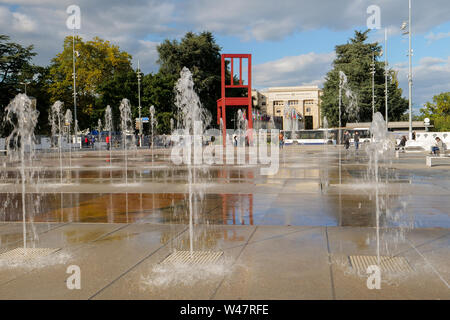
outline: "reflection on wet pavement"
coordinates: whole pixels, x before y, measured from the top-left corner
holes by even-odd
[[[367,158],[364,153],[343,153],[340,159],[336,148],[311,147],[307,148],[293,147],[283,149],[280,155],[280,166],[277,174],[273,176],[260,175],[260,166],[242,165],[226,165],[200,166],[196,171],[197,180],[206,187],[202,199],[196,204],[198,211],[194,219],[195,224],[329,226],[344,226],[373,227],[375,223],[374,185],[367,178]],[[87,152],[73,153],[70,169],[68,158],[64,158],[63,178],[67,189],[62,192],[46,190],[46,186],[56,185],[60,178],[59,161],[54,155],[42,154],[33,166],[43,168],[34,172],[39,192],[31,191],[27,194],[27,202],[31,203],[29,221],[42,222],[140,223],[184,224],[188,223],[187,196],[186,192],[169,193],[158,190],[173,185],[186,185],[188,172],[186,167],[171,164],[168,150],[159,150],[152,164],[150,151],[131,153],[128,160],[129,166],[127,174],[131,186],[137,188],[127,192],[128,186],[124,184],[123,154],[115,150],[111,158],[108,152]],[[405,159],[398,160],[400,168],[388,169],[396,166],[395,159],[381,165],[388,168],[380,173],[382,196],[387,209],[381,216],[383,226],[449,227],[448,199],[443,200],[442,194],[450,193],[448,170],[408,169],[419,161],[416,156],[412,156],[405,165]],[[9,190],[17,177],[17,169],[6,165],[0,172],[2,179],[0,221],[22,221],[20,194]],[[98,186],[97,192],[86,193],[82,185]],[[118,186],[116,193],[109,191],[108,186]],[[238,187],[246,184],[246,193]],[[422,198],[413,197],[418,192]]]

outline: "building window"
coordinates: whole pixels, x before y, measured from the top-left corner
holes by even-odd
[[[273,105],[276,106],[284,106],[284,101],[273,101]]]
[[[305,100],[304,103],[306,105],[314,105],[314,103],[315,105],[314,100]]]
[[[289,106],[297,106],[299,101],[297,100],[289,100],[288,103]]]
[[[306,112],[309,112],[307,113],[311,112],[311,108],[307,107],[309,108],[306,108]]]

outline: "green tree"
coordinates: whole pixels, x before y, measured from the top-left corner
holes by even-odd
[[[0,108],[1,106],[0,112],[3,112],[4,108],[8,105],[11,99],[17,94],[23,90],[23,86],[19,83],[24,79],[22,72],[31,65],[31,60],[37,54],[33,51],[33,47],[32,45],[25,47],[17,43],[11,42],[9,36],[0,34]]]
[[[344,94],[341,117],[343,126],[350,121],[370,122],[372,118],[372,85],[371,66],[374,54],[375,58],[375,112],[380,111],[384,116],[385,112],[385,87],[384,62],[378,61],[381,54],[381,46],[377,43],[366,43],[369,30],[363,32],[355,31],[355,35],[347,44],[335,46],[336,58],[333,63],[333,69],[326,75],[323,92],[321,106],[323,115],[327,117],[328,121],[331,126],[338,126],[339,82],[339,71],[343,71],[346,75],[348,79],[348,83],[351,89],[357,95],[357,103],[359,108],[358,119],[352,119],[345,112],[345,106],[349,103]],[[388,112],[389,120],[396,121],[408,109],[408,102],[402,96],[402,90],[398,86],[397,75],[394,70],[388,69]]]
[[[50,68],[33,65],[25,65],[19,78],[19,83],[26,83],[26,90],[29,97],[36,99],[36,107],[39,112],[38,122],[36,129],[36,133],[41,134],[50,134],[50,127],[48,121],[48,114],[51,98],[48,89],[51,83],[50,72]],[[21,84],[20,86],[25,86]]]
[[[131,55],[124,51],[121,51],[119,47],[97,37],[90,41],[85,42],[79,37],[75,37],[75,49],[78,54],[76,60],[77,116],[80,128],[91,127],[96,126],[97,118],[101,117],[104,109],[106,105],[101,106],[102,110],[98,110],[96,104],[100,101],[114,107],[118,108],[116,100],[99,99],[101,95],[107,93],[107,84],[111,85],[113,88],[125,78],[129,79],[129,74],[133,72],[131,65]],[[64,102],[66,108],[73,108],[73,87],[72,36],[67,36],[64,41],[63,51],[56,56],[52,61],[50,72],[52,82],[49,87],[52,102],[59,100]],[[129,93],[125,91],[120,97],[125,97],[133,101],[135,97],[130,97],[124,96]]]
[[[132,114],[133,118],[138,118],[138,88],[137,75],[135,71],[131,70],[127,72],[121,72],[115,74],[101,83],[98,88],[98,98],[95,103],[96,106],[92,113],[90,124],[92,128],[97,125],[97,120],[100,118],[104,124],[104,113],[107,105],[110,105],[112,112],[114,129],[115,127],[117,131],[120,127],[120,112],[119,108],[121,100],[125,98],[130,100]],[[142,109],[144,112],[145,108]]]
[[[212,33],[208,32],[203,32],[199,34],[188,32],[180,41],[174,40],[166,40],[158,46],[159,60],[160,68],[159,72],[167,83],[175,84],[183,67],[187,67],[192,73],[196,91],[204,107],[208,109],[212,114],[215,120],[217,101],[220,97],[221,69],[220,47],[216,43]],[[174,109],[164,109],[164,111],[169,111]],[[169,101],[173,102],[173,98]]]
[[[421,110],[420,109],[422,119],[426,118],[430,118],[434,126],[434,131],[450,131],[450,92],[445,92],[440,94],[433,97],[433,102],[427,102]]]

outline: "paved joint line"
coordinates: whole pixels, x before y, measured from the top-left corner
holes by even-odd
[[[319,229],[321,227],[308,227],[308,228],[300,230],[297,230],[285,233],[282,234],[269,237],[242,244],[227,248],[226,250],[228,250],[240,247],[247,245],[251,245],[257,243],[269,240],[277,239],[278,238],[282,238],[288,236],[292,234],[303,232],[315,229]]]
[[[167,246],[171,241],[167,241],[165,244],[159,247],[140,260],[121,274],[116,278],[109,283],[104,287],[88,298],[88,300],[92,300],[94,298],[113,284],[124,276],[143,262],[161,249]],[[171,240],[174,240],[183,234],[188,229],[186,226],[186,228],[172,238]]]
[[[450,235],[450,233],[447,233],[443,235],[431,240],[429,240],[419,245],[415,246],[415,248],[420,248],[421,247],[431,243],[437,241]],[[405,250],[400,252],[394,255],[394,256],[398,256],[402,255],[407,252],[411,251],[411,249],[407,249]],[[412,247],[413,248],[414,250],[414,247]]]
[[[91,243],[102,240],[104,238],[110,235],[127,227],[131,225],[130,224],[126,224],[122,226],[120,226],[117,228],[103,235],[102,235],[95,239],[89,242],[90,243]]]
[[[433,271],[447,287],[448,288],[450,289],[450,285],[447,282],[441,275],[428,260],[425,256],[423,256],[421,252],[416,248],[410,240],[407,240],[408,242],[412,247],[425,261],[432,269]]]
[[[256,225],[253,231],[247,240],[245,244],[240,251],[238,255],[231,266],[232,267],[234,266],[239,259],[250,240],[253,236],[258,228]],[[226,275],[225,277],[223,277],[219,284],[214,291],[210,297],[209,300],[212,300],[215,296],[227,277]]]
[[[57,229],[66,225],[70,224],[72,222],[68,222],[64,223],[56,223],[56,226],[44,231],[38,232],[37,233],[38,237],[44,234]],[[10,242],[11,248],[14,247],[13,249],[14,249],[18,247],[16,246],[20,243],[22,243],[23,246],[23,240],[22,239],[11,243]],[[27,243],[28,241],[28,240],[32,240],[32,238],[28,238],[28,234],[27,236]],[[12,249],[8,249],[7,247],[3,249],[6,249],[8,252],[8,250],[12,250]],[[21,222],[16,222],[19,224],[24,224]],[[27,222],[27,224],[31,224],[31,222]],[[16,223],[15,221],[14,223]],[[27,229],[28,231],[28,228]],[[38,240],[39,242],[39,239]]]
[[[77,251],[83,248],[89,244],[99,240],[106,236],[107,236],[122,229],[129,225],[124,225],[126,226],[121,226],[118,228],[104,235],[103,235],[96,239],[89,241],[86,243],[81,244],[78,248],[73,249],[72,253],[73,252]],[[5,281],[7,282],[0,283],[0,286],[3,286],[9,283],[29,274],[39,269],[40,268],[33,268],[17,276],[12,279]],[[60,227],[62,227],[70,224],[73,222],[69,222],[57,226],[42,233],[50,232]],[[61,252],[62,251],[67,249],[67,247],[65,248],[60,248],[56,251],[49,255],[53,255]]]
[[[328,228],[326,225],[325,229],[327,244],[328,259],[329,265],[330,277],[331,285],[331,289],[332,299],[335,300],[336,300],[335,288],[332,267],[331,253],[330,249],[328,233]]]

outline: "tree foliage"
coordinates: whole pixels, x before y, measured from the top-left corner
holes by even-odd
[[[26,91],[27,95],[36,99],[37,102],[36,107],[39,112],[39,117],[36,132],[43,134],[48,133],[48,125],[47,121],[48,117],[47,109],[50,102],[50,96],[48,92],[48,86],[50,82],[48,67],[43,67],[32,64],[32,59],[36,54],[33,50],[33,45],[25,47],[17,43],[11,42],[9,37],[5,35],[0,35],[0,118],[3,119],[2,113],[4,109],[17,94]],[[4,135],[8,129],[3,127],[1,133]]]
[[[7,106],[12,98],[22,90],[19,86],[20,82],[24,80],[23,70],[31,65],[31,60],[37,54],[33,51],[33,47],[32,45],[25,47],[17,43],[11,42],[9,36],[0,34],[0,106],[2,111]]]
[[[434,126],[434,130],[439,131],[450,131],[450,92],[445,92],[440,94],[433,97],[433,102],[427,102],[421,110],[421,119],[428,118],[432,121]]]
[[[359,122],[368,122],[372,120],[372,82],[371,67],[373,56],[375,56],[375,112],[380,111],[384,116],[385,112],[385,85],[384,62],[378,60],[382,54],[381,46],[377,43],[366,43],[369,30],[363,32],[355,31],[355,35],[347,44],[335,46],[336,57],[333,63],[333,69],[326,75],[323,92],[321,108],[323,116],[327,117],[328,121],[331,126],[337,126],[339,114],[338,110],[339,98],[339,71],[343,71],[347,76],[349,85],[352,91],[356,93],[359,110]],[[408,107],[408,102],[402,96],[402,90],[398,86],[397,75],[394,70],[388,69],[388,113],[389,119],[393,121],[398,120]],[[341,114],[343,127],[349,120],[353,121],[356,119],[350,119],[348,114],[345,113],[345,106],[349,103],[344,95]]]
[[[117,89],[118,84],[123,80],[128,77],[130,72],[133,72],[131,65],[131,56],[126,52],[120,50],[119,47],[97,37],[90,41],[84,42],[81,37],[75,37],[76,63],[77,116],[80,128],[96,125],[97,118],[106,107],[106,105],[96,106],[96,102],[101,101],[101,102],[111,104],[112,108],[118,108],[116,100],[100,99],[102,94],[108,94],[108,84]],[[52,101],[59,100],[64,102],[66,108],[73,109],[73,60],[72,48],[73,44],[73,37],[69,36],[65,38],[62,52],[57,54],[53,60],[50,69],[50,74],[52,81],[49,87],[49,91],[52,97]],[[128,90],[122,90],[122,97],[131,98],[126,96]],[[117,92],[109,93],[114,96]]]
[[[157,50],[159,54],[160,74],[166,82],[173,85],[178,78],[183,67],[187,67],[192,72],[194,81],[195,89],[204,107],[208,109],[212,114],[214,119],[216,112],[216,101],[220,98],[221,68],[220,48],[216,43],[212,33],[208,32],[203,32],[199,34],[188,32],[180,41],[174,40],[166,40],[158,46]]]

